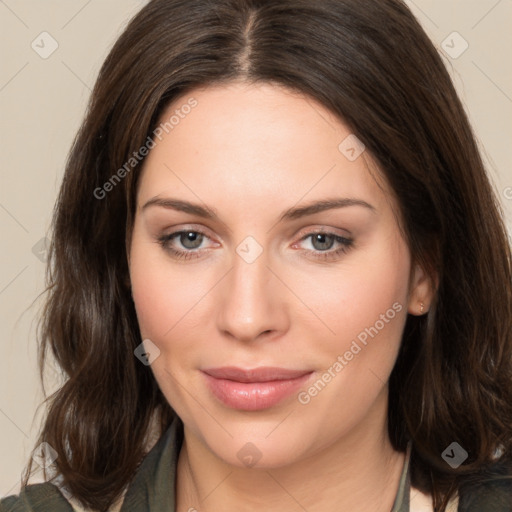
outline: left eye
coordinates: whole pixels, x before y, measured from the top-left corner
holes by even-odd
[[[311,239],[311,244],[315,250],[323,251],[331,249],[336,241],[336,237],[334,235],[325,233],[315,233],[307,236],[305,239]]]
[[[354,240],[350,238],[346,238],[336,234],[322,231],[315,232],[309,233],[305,236],[297,243],[294,246],[300,245],[304,241],[309,240],[313,249],[305,248],[303,250],[306,256],[312,258],[325,262],[333,261],[333,262],[337,261],[349,252],[353,246]]]

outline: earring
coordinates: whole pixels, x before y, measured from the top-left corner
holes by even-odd
[[[420,304],[420,313],[423,313],[424,309],[424,305],[422,301]]]

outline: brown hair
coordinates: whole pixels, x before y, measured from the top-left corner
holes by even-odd
[[[87,115],[72,147],[54,214],[47,272],[48,296],[40,328],[41,372],[47,355],[52,353],[68,379],[49,400],[48,414],[39,440],[48,442],[57,452],[56,469],[71,493],[87,506],[105,511],[131,479],[145,452],[145,437],[154,414],[163,432],[174,414],[159,389],[150,369],[139,362],[132,353],[142,340],[129,288],[127,256],[135,209],[135,194],[140,163],[99,200],[96,193],[150,136],[167,104],[197,87],[239,80],[275,83],[316,99],[349,126],[375,159],[399,201],[403,232],[413,260],[440,281],[428,315],[407,317],[400,353],[390,379],[388,426],[392,445],[401,452],[412,439],[412,485],[433,495],[435,510],[443,512],[448,498],[463,485],[484,480],[492,464],[512,462],[512,292],[511,254],[498,200],[486,174],[468,120],[441,59],[422,28],[401,0],[153,0],[134,17],[107,57],[93,91]],[[468,452],[468,460],[453,470],[440,455],[454,440]]]

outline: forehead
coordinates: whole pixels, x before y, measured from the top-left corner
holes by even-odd
[[[175,99],[165,110],[159,121],[160,135],[145,161],[139,183],[140,196],[146,199],[158,194],[180,194],[196,200],[202,197],[244,200],[247,204],[256,203],[264,197],[277,206],[296,203],[302,199],[311,200],[332,196],[364,196],[381,210],[390,199],[390,191],[373,161],[344,123],[314,99],[273,84],[235,83],[198,88]]]

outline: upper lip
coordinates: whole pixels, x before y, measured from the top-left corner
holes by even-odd
[[[274,367],[262,367],[251,369],[243,369],[235,367],[223,367],[219,368],[214,368],[204,369],[203,372],[215,378],[231,380],[239,382],[244,382],[248,383],[253,382],[266,382],[280,380],[287,380],[297,378],[305,375],[311,373],[311,371],[305,370],[297,370]]]

